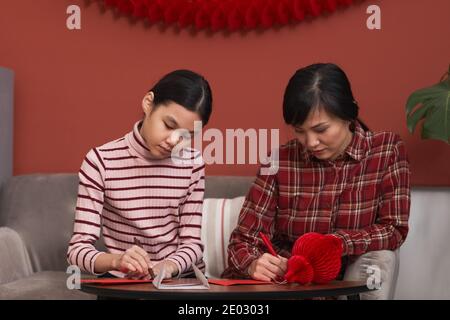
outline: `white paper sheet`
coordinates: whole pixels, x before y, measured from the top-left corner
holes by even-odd
[[[174,290],[181,289],[179,290],[186,289],[190,290],[195,289],[209,289],[209,285],[208,281],[202,272],[194,265],[192,265],[196,277],[196,281],[192,279],[186,278],[175,279],[171,282],[162,283],[165,275],[165,268],[163,268],[156,278],[152,282],[154,286],[158,289],[167,289]]]

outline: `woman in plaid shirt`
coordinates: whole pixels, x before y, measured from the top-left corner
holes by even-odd
[[[298,237],[309,232],[332,234],[342,240],[344,255],[350,258],[375,250],[394,250],[402,244],[407,236],[410,204],[410,171],[404,144],[398,135],[390,132],[371,132],[358,118],[358,106],[353,96],[348,78],[340,68],[333,64],[315,64],[297,71],[290,80],[284,95],[283,112],[285,122],[294,128],[296,139],[279,148],[279,166],[276,174],[264,175],[260,172],[248,194],[240,214],[238,224],[231,236],[228,251],[228,266],[222,277],[249,277],[265,281],[284,275],[293,244]],[[271,239],[278,257],[270,255],[258,235],[261,230]]]

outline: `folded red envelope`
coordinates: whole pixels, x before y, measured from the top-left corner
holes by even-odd
[[[93,284],[106,285],[130,284],[149,283],[153,282],[151,281],[153,280],[139,279],[134,279],[114,278],[104,278],[102,279],[83,279],[82,278],[81,283]],[[162,282],[169,282],[170,280],[171,279],[166,279]]]
[[[208,279],[208,283],[218,285],[224,286],[239,285],[252,285],[275,284],[272,282],[264,281],[248,279]]]

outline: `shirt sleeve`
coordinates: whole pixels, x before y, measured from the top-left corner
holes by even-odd
[[[93,149],[86,155],[79,172],[79,178],[78,195],[76,204],[73,234],[68,247],[67,256],[68,263],[71,265],[76,265],[85,271],[94,274],[99,274],[94,271],[95,261],[102,252],[98,251],[94,246],[99,237],[101,230],[101,215],[103,207],[104,193],[104,168],[103,163],[97,150]]]
[[[247,195],[239,216],[237,227],[232,231],[228,248],[228,268],[224,271],[223,277],[234,278],[249,277],[247,270],[249,266],[253,261],[261,256],[267,250],[259,236],[260,231],[264,232],[272,240],[274,232],[274,222],[277,211],[278,187],[276,175],[262,175],[260,172]],[[279,251],[278,247],[274,246],[275,251]]]
[[[410,205],[410,171],[404,143],[398,138],[391,154],[388,158],[387,170],[383,177],[381,184],[381,188],[382,198],[375,224],[363,229],[355,230],[337,230],[335,234],[343,240],[344,246],[344,254],[349,255],[360,255],[370,251],[383,250],[395,250],[405,241],[408,231],[408,224]]]
[[[192,264],[194,264],[200,269],[204,269],[203,256],[203,245],[201,241],[201,233],[202,211],[205,186],[205,165],[203,161],[199,161],[199,163],[193,166],[191,182],[185,199],[179,210],[180,217],[179,234],[179,245],[177,250],[172,254],[166,258],[176,264],[178,268],[178,275],[192,271]]]

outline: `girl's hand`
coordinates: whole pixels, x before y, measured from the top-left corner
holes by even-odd
[[[287,270],[287,263],[288,259],[280,256],[276,257],[268,253],[264,253],[261,257],[253,261],[250,265],[248,269],[248,273],[252,278],[256,280],[269,281],[276,281],[278,277],[283,277]]]
[[[153,266],[147,252],[143,249],[135,245],[128,249],[122,254],[112,261],[112,266],[113,270],[117,270],[126,274],[131,278],[137,278],[148,277],[149,273],[148,268]]]
[[[179,271],[177,265],[173,262],[169,260],[163,260],[155,265],[153,268],[156,277],[161,272],[164,267],[165,271],[165,274],[164,279],[169,279],[178,274]]]

